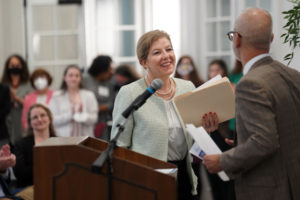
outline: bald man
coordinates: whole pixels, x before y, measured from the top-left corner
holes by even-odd
[[[210,173],[216,173],[223,169],[235,182],[236,196],[238,200],[248,200],[252,199],[259,200],[296,200],[300,199],[300,73],[272,59],[268,53],[273,36],[272,31],[272,20],[270,15],[267,11],[256,8],[251,8],[244,11],[237,19],[235,23],[234,31],[228,33],[228,37],[232,42],[234,51],[236,58],[242,62],[244,76],[240,81],[236,88],[236,114],[237,146],[226,152],[220,155],[208,155],[204,157],[204,164]]]

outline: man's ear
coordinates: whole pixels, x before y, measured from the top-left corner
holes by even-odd
[[[235,48],[239,48],[241,46],[242,42],[241,37],[237,35],[236,36],[235,38],[234,36],[235,43],[234,41]]]
[[[272,32],[271,41],[269,42],[272,42],[274,38],[274,34]]]

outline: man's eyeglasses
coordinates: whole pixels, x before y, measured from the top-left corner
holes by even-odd
[[[231,31],[227,33],[228,39],[231,41],[233,41],[235,33],[236,34],[241,38],[242,38],[242,35],[239,33],[235,31]]]

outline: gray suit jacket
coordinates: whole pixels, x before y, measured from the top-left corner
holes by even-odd
[[[238,200],[246,199],[265,200],[277,200],[300,199],[300,72],[287,67],[269,57],[265,57],[254,64],[248,73],[241,80],[236,88],[236,117],[238,146],[221,155],[221,166],[231,177],[236,179],[236,194]]]

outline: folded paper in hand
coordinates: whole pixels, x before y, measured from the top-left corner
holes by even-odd
[[[192,124],[186,124],[188,133],[192,136],[195,141],[195,143],[191,149],[190,152],[196,156],[202,159],[204,155],[203,154],[211,155],[212,154],[222,154],[221,150],[219,148],[214,142],[209,135],[202,126],[197,128]],[[224,181],[229,181],[229,178],[224,171],[222,171],[218,173],[219,177]]]
[[[229,120],[235,116],[235,98],[233,90],[229,81],[227,77],[221,78],[220,76],[215,78],[216,80],[209,81],[201,86],[195,89],[194,91],[188,92],[176,97],[174,101],[184,124],[193,124],[198,128],[202,123],[202,117],[205,113],[212,112],[216,112],[219,119],[219,123]]]

